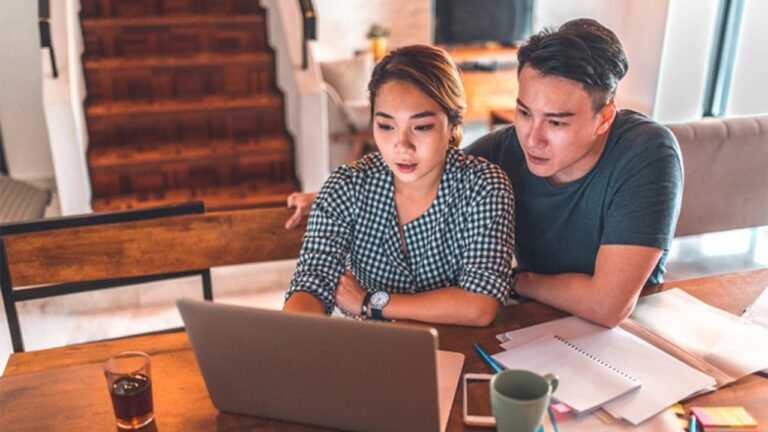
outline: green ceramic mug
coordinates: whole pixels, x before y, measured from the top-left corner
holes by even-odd
[[[493,414],[496,420],[497,430],[501,432],[536,432],[541,424],[553,393],[557,388],[559,381],[557,376],[550,374],[542,376],[526,370],[505,370],[495,375],[491,380],[490,393]]]

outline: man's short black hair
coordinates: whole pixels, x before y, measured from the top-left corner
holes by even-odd
[[[527,43],[518,50],[518,73],[527,65],[533,68],[543,75],[558,76],[582,83],[592,99],[594,111],[599,111],[615,94],[618,83],[628,71],[628,62],[622,44],[613,32],[593,19],[577,19],[565,23],[558,30],[546,29],[531,37]]]

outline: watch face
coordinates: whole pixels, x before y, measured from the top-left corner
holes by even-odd
[[[390,297],[388,292],[382,291],[378,291],[373,294],[371,298],[371,304],[373,308],[380,309],[384,307],[388,302]]]

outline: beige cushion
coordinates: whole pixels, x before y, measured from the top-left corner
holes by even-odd
[[[335,89],[343,101],[368,100],[367,85],[369,81],[373,70],[374,64],[373,58],[371,54],[362,54],[352,58],[322,63],[320,64],[322,76],[324,81]]]
[[[0,223],[14,222],[39,219],[43,218],[46,206],[50,203],[51,194],[48,190],[43,190],[0,174]]]
[[[684,165],[684,187],[681,212],[674,236],[683,236],[734,229],[768,225],[768,116],[738,118],[710,118],[686,124],[668,125],[679,141]]]
[[[324,82],[333,89],[328,92],[338,101],[344,114],[344,122],[355,130],[360,131],[368,129],[370,116],[370,107],[368,99],[367,86],[374,67],[374,61],[371,53],[365,53],[350,59],[321,63],[321,71]]]

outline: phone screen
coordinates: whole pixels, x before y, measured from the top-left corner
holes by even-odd
[[[464,422],[469,425],[484,426],[491,426],[495,425],[490,402],[490,379],[493,375],[483,374],[474,374],[470,373],[464,375]]]

